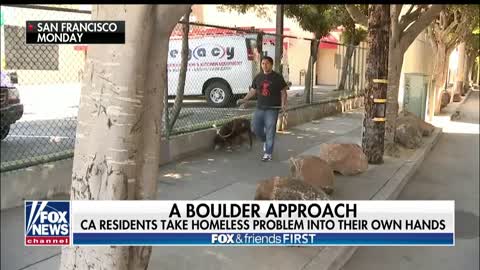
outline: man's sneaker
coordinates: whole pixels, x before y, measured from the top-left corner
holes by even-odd
[[[271,161],[272,159],[272,155],[268,154],[265,153],[262,158],[261,160],[264,161]]]

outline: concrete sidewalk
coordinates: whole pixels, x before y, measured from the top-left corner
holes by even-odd
[[[277,175],[289,175],[288,158],[302,153],[317,154],[320,143],[335,142],[360,143],[363,108],[354,111],[320,119],[291,128],[287,133],[277,135],[273,161],[266,163],[260,161],[261,145],[257,140],[252,151],[243,147],[232,152],[220,151],[203,153],[162,167],[159,181],[158,200],[253,200],[257,181]],[[355,247],[170,247],[154,247],[150,263],[149,269],[289,269],[336,269],[355,252]],[[385,158],[385,163],[381,165],[370,165],[368,171],[360,175],[347,177],[336,174],[335,190],[331,199],[367,200],[372,199],[394,199],[435,143],[441,131],[437,129],[431,137],[424,137],[423,147],[417,150],[404,150],[401,158]],[[60,248],[52,247],[41,248],[23,247],[23,207],[1,211],[1,232],[2,258],[1,269],[57,269],[60,261]]]

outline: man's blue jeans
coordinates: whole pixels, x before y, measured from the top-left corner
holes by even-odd
[[[273,153],[274,141],[276,130],[277,121],[279,112],[278,109],[257,109],[254,114],[253,119],[253,131],[258,138],[263,142],[266,143],[266,148],[265,153],[270,155]]]

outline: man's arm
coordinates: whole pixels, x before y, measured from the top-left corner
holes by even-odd
[[[249,87],[250,89],[246,96],[242,99],[238,101],[243,102],[245,102],[250,99],[256,95],[256,82],[258,75],[253,79],[251,86]]]
[[[237,100],[236,104],[239,105],[240,105],[247,102],[247,100],[248,100],[254,96],[256,95],[256,90],[252,88],[250,88],[250,90],[244,98]]]
[[[243,99],[244,101],[248,100],[256,95],[256,90],[252,88],[250,88],[250,90],[247,94]]]

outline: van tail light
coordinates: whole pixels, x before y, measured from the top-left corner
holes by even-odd
[[[247,49],[247,54],[248,60],[253,61],[254,59],[254,53],[252,49],[250,48]]]

